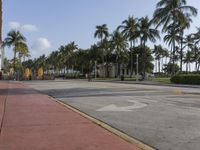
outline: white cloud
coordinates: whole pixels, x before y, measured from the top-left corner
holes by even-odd
[[[9,28],[10,29],[19,30],[21,26],[19,22],[9,22],[8,26]]]
[[[34,50],[46,50],[51,48],[51,44],[49,40],[46,38],[38,38],[35,42],[32,47]]]
[[[34,32],[39,30],[35,25],[29,24],[22,24],[18,22],[12,21],[14,22],[9,22],[8,26],[10,30],[11,29],[18,30],[25,32]]]
[[[38,28],[34,25],[29,24],[25,24],[21,26],[21,30],[25,32],[33,32],[38,31]]]

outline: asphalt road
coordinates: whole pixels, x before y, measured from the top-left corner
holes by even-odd
[[[131,136],[136,138],[153,147],[160,150],[200,150],[200,93],[200,89],[194,88],[180,88],[160,86],[123,84],[111,83],[95,82],[91,82],[76,80],[69,80],[65,81],[59,80],[61,81],[40,81],[26,82],[24,83],[44,93],[52,96],[100,120],[107,123]]]

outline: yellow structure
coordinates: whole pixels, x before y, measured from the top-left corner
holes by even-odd
[[[42,77],[43,75],[43,68],[39,68],[38,71],[38,77]]]
[[[25,76],[28,80],[31,75],[32,77],[32,73],[31,69],[27,68],[25,70]]]

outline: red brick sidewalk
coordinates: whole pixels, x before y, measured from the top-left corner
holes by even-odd
[[[6,101],[5,116],[4,114],[3,124],[0,137],[0,150],[140,150],[135,146],[125,141],[120,138],[83,117],[78,114],[51,100],[48,96],[40,94],[33,90],[21,84],[17,83],[9,83],[8,88],[8,96]],[[0,82],[0,117],[3,109],[3,101],[5,100],[6,92],[6,84]]]

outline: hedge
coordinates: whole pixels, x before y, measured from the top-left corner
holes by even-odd
[[[171,82],[173,83],[182,84],[191,84],[200,85],[200,74],[179,74],[177,75],[176,75],[171,78]]]

